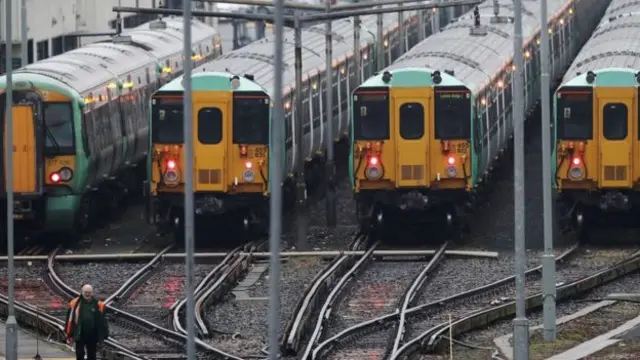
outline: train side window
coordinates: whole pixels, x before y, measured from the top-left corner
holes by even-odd
[[[608,140],[622,140],[627,137],[628,127],[628,110],[626,105],[621,103],[607,103],[603,109],[603,135]]]
[[[399,131],[402,138],[406,140],[412,140],[421,139],[424,135],[425,128],[424,109],[420,103],[405,103],[400,106],[399,113]]]
[[[220,143],[222,140],[223,130],[222,119],[223,115],[221,110],[217,108],[204,108],[198,111],[198,140],[203,144],[207,144],[212,145]]]
[[[82,122],[81,126],[82,130],[81,134],[82,136],[82,142],[83,150],[85,154],[86,157],[90,157],[91,153],[89,135],[91,133],[91,129],[89,127],[89,123],[91,120],[91,116],[87,116],[87,113],[83,113],[82,116]]]

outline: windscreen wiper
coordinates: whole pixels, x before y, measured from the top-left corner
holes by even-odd
[[[43,123],[44,127],[45,133],[47,137],[51,142],[53,146],[55,149],[56,153],[60,153],[60,149],[59,145],[56,140],[54,135],[53,134],[46,123]]]

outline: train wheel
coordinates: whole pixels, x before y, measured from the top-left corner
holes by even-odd
[[[179,215],[173,217],[172,221],[173,227],[173,232],[174,242],[178,245],[184,245],[185,239],[185,234],[184,221],[183,216]]]
[[[575,225],[576,233],[578,241],[583,242],[588,242],[589,240],[590,230],[588,225],[588,221],[586,218],[585,213],[582,208],[579,207],[575,212]]]

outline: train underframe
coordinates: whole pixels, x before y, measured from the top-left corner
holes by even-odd
[[[267,231],[269,216],[269,197],[259,193],[236,194],[232,195],[218,192],[199,192],[194,195],[194,214],[196,220],[205,220],[213,217],[230,216],[237,221],[245,235],[257,233],[262,234]],[[176,241],[182,241],[184,237],[184,193],[160,193],[152,199],[152,214],[153,222],[165,233],[173,232]]]
[[[131,166],[121,171],[118,175],[108,179],[90,189],[83,194],[74,194],[70,187],[54,186],[45,186],[43,196],[14,196],[14,228],[18,236],[38,236],[46,234],[57,234],[61,240],[73,242],[78,240],[82,234],[93,228],[102,226],[114,217],[122,213],[121,209],[134,197],[140,195],[142,189],[140,185],[146,174],[142,166]],[[6,220],[6,198],[1,211]],[[2,221],[2,226],[6,228],[6,221]]]
[[[357,215],[362,232],[381,234],[385,230],[392,231],[397,226],[409,224],[444,226],[451,235],[462,237],[469,232],[469,228],[467,215],[468,211],[468,193],[463,190],[436,190],[414,189],[405,189],[398,191],[376,190],[362,190],[356,195]]]
[[[567,190],[560,192],[556,195],[556,208],[558,212],[557,216],[559,228],[563,232],[574,231],[581,240],[588,240],[590,231],[598,222],[605,222],[610,220],[617,221],[628,219],[635,224],[637,224],[637,217],[640,213],[640,192],[628,188],[626,189],[611,189],[594,191],[574,190]]]

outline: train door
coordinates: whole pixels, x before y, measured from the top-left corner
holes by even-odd
[[[194,123],[194,166],[196,179],[194,188],[195,192],[225,192],[227,187],[226,175],[227,153],[226,149],[228,129],[228,121],[231,117],[229,107],[230,101],[219,96],[212,96],[207,99],[194,95],[194,109],[193,113]]]
[[[397,187],[419,187],[426,186],[429,178],[428,174],[429,142],[431,128],[429,124],[430,104],[430,89],[392,89],[392,97],[394,112],[394,129],[396,148],[396,180]]]
[[[14,105],[12,110],[14,123],[13,130],[13,187],[15,193],[32,195],[40,192],[39,170],[38,159],[38,148],[35,119],[32,105],[27,104],[23,105]],[[5,118],[3,131],[4,135],[3,143],[6,144],[8,135],[6,119]],[[5,153],[4,165],[5,182],[8,171],[6,166],[7,157]]]
[[[633,161],[632,137],[634,126],[633,118],[635,113],[632,89],[620,88],[598,88],[596,93],[599,118],[598,130],[599,144],[599,186],[606,188],[630,187],[632,182],[631,165]]]

